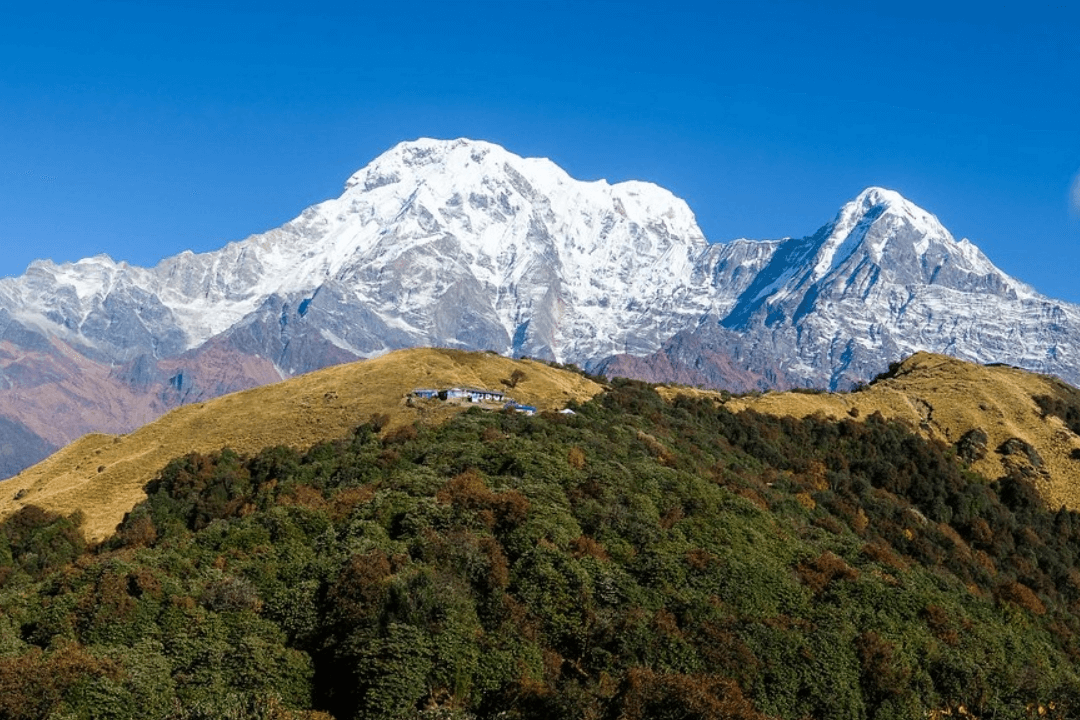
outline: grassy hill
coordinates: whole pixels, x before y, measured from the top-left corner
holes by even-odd
[[[337,366],[285,381],[177,409],[127,435],[89,434],[4,483],[0,504],[0,518],[30,504],[66,515],[78,510],[85,516],[83,528],[89,539],[101,539],[112,533],[126,512],[145,497],[143,488],[170,459],[191,452],[206,453],[226,447],[249,454],[268,446],[285,445],[300,448],[344,436],[376,415],[383,415],[384,432],[413,423],[428,424],[442,422],[465,407],[436,402],[407,404],[407,396],[414,388],[466,386],[504,390],[518,402],[549,410],[564,408],[568,401],[585,401],[600,391],[602,387],[578,374],[528,360],[513,360],[494,354],[437,349],[416,349],[397,351],[373,360]],[[525,374],[512,390],[505,384],[517,370]]]
[[[1080,408],[1080,392],[1057,379],[1006,366],[983,366],[923,351],[895,365],[891,371],[856,393],[826,393],[802,391],[745,395],[740,397],[681,388],[660,388],[668,398],[680,393],[692,393],[721,402],[731,411],[751,410],[771,415],[802,418],[816,415],[833,420],[864,418],[878,412],[887,419],[900,421],[922,436],[952,446],[968,447],[967,459],[972,470],[988,478],[999,478],[1014,470],[1027,474],[1052,507],[1080,508],[1080,436],[1065,418],[1068,408]]]

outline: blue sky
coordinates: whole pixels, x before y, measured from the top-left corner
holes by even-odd
[[[1077,176],[1080,171],[1080,11],[1065,3],[720,3],[532,0],[374,3],[176,2],[42,2],[7,10],[0,32],[0,277],[20,274],[35,257],[66,261],[100,253],[145,266],[184,249],[207,250],[281,224],[311,204],[339,194],[347,176],[399,141],[422,137],[469,137],[496,142],[521,155],[547,156],[580,179],[647,179],[688,200],[708,238],[715,241],[810,234],[867,185],[889,186],[937,215],[957,237],[969,237],[1003,269],[1050,295],[1080,303],[1080,221]]]

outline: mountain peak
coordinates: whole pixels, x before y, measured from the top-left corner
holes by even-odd
[[[383,165],[392,164],[413,167],[420,167],[445,163],[450,158],[471,158],[478,163],[491,153],[508,156],[513,155],[502,147],[489,142],[464,138],[451,139],[419,138],[411,141],[403,141],[378,156],[370,165]]]
[[[958,271],[965,275],[996,278],[994,284],[1008,292],[1027,297],[1033,296],[1034,291],[1022,283],[1004,274],[967,238],[957,241],[936,216],[907,199],[897,192],[879,187],[869,187],[842,208],[833,223],[821,229],[827,236],[821,245],[814,279],[821,278],[861,247],[873,262],[894,274],[903,272],[904,265],[913,270],[917,264],[922,282],[932,283],[946,281]]]
[[[833,222],[823,228],[816,237],[821,238],[811,278],[816,281],[835,271],[858,251],[865,252],[878,265],[886,253],[922,258],[933,247],[955,248],[956,242],[949,232],[934,215],[906,199],[899,192],[873,186],[864,190],[854,199],[843,206]]]
[[[905,198],[898,192],[880,187],[872,186],[864,190],[853,200],[843,206],[835,222],[836,228],[845,234],[861,223],[871,224],[884,217],[907,222],[918,233],[944,238],[954,239],[934,215]]]
[[[463,138],[451,140],[420,138],[416,140],[402,142],[381,155],[350,177],[346,183],[346,191],[358,187],[365,191],[412,178],[426,179],[435,174],[449,175],[457,182],[468,182],[503,170],[507,167],[528,168],[528,174],[532,176],[539,174],[549,176],[559,185],[571,179],[562,169],[546,158],[522,158],[493,143]]]
[[[870,186],[863,190],[857,197],[854,202],[868,207],[882,205],[888,207],[895,205],[900,205],[909,202],[899,192],[881,187],[877,186]]]
[[[619,213],[630,212],[631,220],[645,224],[654,214],[675,221],[679,232],[693,235],[696,242],[705,243],[692,212],[683,200],[664,188],[646,181],[632,180],[610,183],[605,179],[586,181],[575,179],[553,161],[544,157],[522,157],[492,142],[462,138],[448,140],[421,138],[400,143],[352,175],[346,183],[346,193],[366,192],[390,185],[400,185],[400,190],[410,194],[421,185],[435,185],[446,198],[458,193],[479,191],[481,185],[490,190],[493,183],[508,183],[513,193],[530,198],[534,190],[554,201],[560,196],[576,196],[579,201],[623,209]],[[642,211],[633,217],[635,207]]]

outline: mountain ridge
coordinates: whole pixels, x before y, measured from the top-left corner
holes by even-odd
[[[956,449],[970,469],[991,480],[1018,472],[1029,480],[1051,508],[1080,508],[1080,436],[1064,419],[1048,411],[1048,398],[1070,407],[1080,404],[1080,391],[1055,378],[1004,365],[980,365],[939,354],[920,352],[893,364],[882,376],[853,392],[831,393],[799,391],[743,395],[739,397],[714,396],[731,412],[751,411],[778,417],[806,418],[812,416],[832,421],[865,418],[877,413],[888,420],[900,421],[925,438]],[[669,399],[679,393],[678,387],[663,391]],[[977,437],[977,451],[971,447]]]
[[[570,401],[583,402],[599,392],[602,386],[580,375],[531,360],[514,360],[491,353],[468,353],[454,350],[425,348],[396,351],[375,359],[338,365],[288,380],[177,407],[128,434],[93,433],[84,436],[10,479],[5,485],[9,492],[0,496],[0,518],[31,504],[66,515],[79,510],[85,516],[83,530],[90,539],[101,539],[112,533],[127,511],[144,497],[144,487],[171,458],[191,452],[210,453],[225,447],[244,453],[255,453],[266,447],[284,445],[299,448],[347,437],[354,429],[378,416],[382,431],[388,432],[406,425],[438,423],[471,406],[437,402],[411,404],[409,394],[417,387],[473,386],[506,391],[514,400],[544,410],[560,410]]]
[[[574,363],[593,371],[625,371],[656,380],[677,378],[730,389],[855,386],[885,369],[889,362],[925,349],[979,362],[1006,362],[1080,383],[1080,307],[1049,299],[997,269],[970,241],[956,241],[934,216],[887,189],[869,187],[811,236],[709,244],[685,202],[650,182],[577,182],[548,159],[521,158],[490,142],[423,139],[399,144],[348,178],[342,195],[312,206],[281,227],[206,253],[183,252],[146,269],[100,256],[62,265],[35,261],[22,277],[0,279],[0,409],[0,414],[55,446],[93,430],[125,431],[174,406],[404,347],[433,346],[481,350]],[[105,397],[121,397],[141,415],[126,417],[80,390],[80,376],[99,378]],[[47,412],[28,397],[56,396]]]
[[[170,459],[190,452],[209,453],[225,447],[247,455],[278,444],[297,448],[340,439],[376,417],[384,435],[408,425],[436,425],[471,406],[409,400],[413,389],[464,386],[503,390],[519,402],[552,412],[593,397],[604,388],[583,375],[531,360],[513,360],[496,354],[443,349],[406,349],[373,359],[335,366],[292,379],[177,408],[127,435],[89,434],[15,476],[6,485],[12,492],[0,498],[0,519],[30,504],[64,515],[77,511],[84,513],[83,530],[91,540],[108,536],[130,508],[144,497],[144,487]],[[874,415],[905,424],[911,432],[956,451],[973,471],[990,480],[1020,474],[1051,508],[1080,509],[1080,422],[1065,422],[1070,411],[1080,416],[1080,391],[1054,378],[1003,365],[984,366],[933,353],[917,353],[894,365],[869,385],[854,392],[797,391],[756,393],[739,396],[675,385],[658,385],[655,390],[670,404],[681,396],[710,398],[723,411],[835,422],[866,419]]]

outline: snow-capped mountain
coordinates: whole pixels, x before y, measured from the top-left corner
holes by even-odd
[[[890,362],[924,349],[982,363],[1000,362],[1059,376],[1073,383],[1080,381],[1080,366],[1075,352],[1080,342],[1080,307],[1045,297],[999,270],[967,239],[956,241],[934,216],[891,191],[871,187],[843,207],[834,220],[809,237],[782,240],[725,316],[713,317],[671,338],[659,352],[645,358],[614,357],[598,366],[603,372],[631,372],[655,379],[678,378],[681,382],[731,386],[738,389],[803,386],[845,389],[873,377]],[[666,369],[661,374],[649,371],[653,366]]]
[[[495,145],[480,142],[423,140],[399,145],[350,178],[341,197],[314,206],[283,227],[206,254],[181,253],[150,269],[135,268],[102,256],[62,266],[36,262],[23,277],[0,281],[0,303],[18,323],[71,343],[90,356],[126,360],[143,353],[162,358],[198,347],[220,334],[242,334],[244,326],[270,321],[281,329],[283,347],[299,332],[308,342],[327,342],[354,356],[368,356],[406,345],[441,344],[581,361],[620,352],[647,352],[705,312],[720,312],[730,300],[730,278],[714,272],[719,246],[708,245],[684,201],[649,183],[577,182],[548,160],[519,158]],[[286,349],[268,353],[287,374],[313,369]],[[754,262],[763,249],[749,245],[740,262]]]
[[[1080,381],[1074,350],[1080,337],[1080,308],[1046,298],[999,271],[967,240],[955,241],[933,216],[886,189],[870,188],[844,207],[834,221],[807,238],[709,244],[684,201],[648,182],[577,182],[548,160],[522,158],[485,142],[421,140],[398,145],[349,178],[341,196],[311,207],[290,223],[206,254],[181,253],[152,268],[138,268],[100,256],[65,265],[36,261],[22,277],[0,280],[0,417],[20,423],[53,446],[91,429],[122,431],[180,403],[404,346],[440,345],[546,358],[597,369],[636,367],[635,373],[713,384],[846,386],[870,377],[901,356],[922,348],[984,362],[1006,362]]]
[[[842,209],[835,220],[808,238],[784,241],[720,324],[738,334],[746,346],[785,360],[785,371],[794,383],[844,387],[873,376],[888,362],[924,349],[982,363],[1003,362],[1060,376],[1074,383],[1080,380],[1080,370],[1075,351],[1080,340],[1080,307],[1047,298],[999,270],[969,240],[956,241],[935,217],[891,191],[871,187]]]

